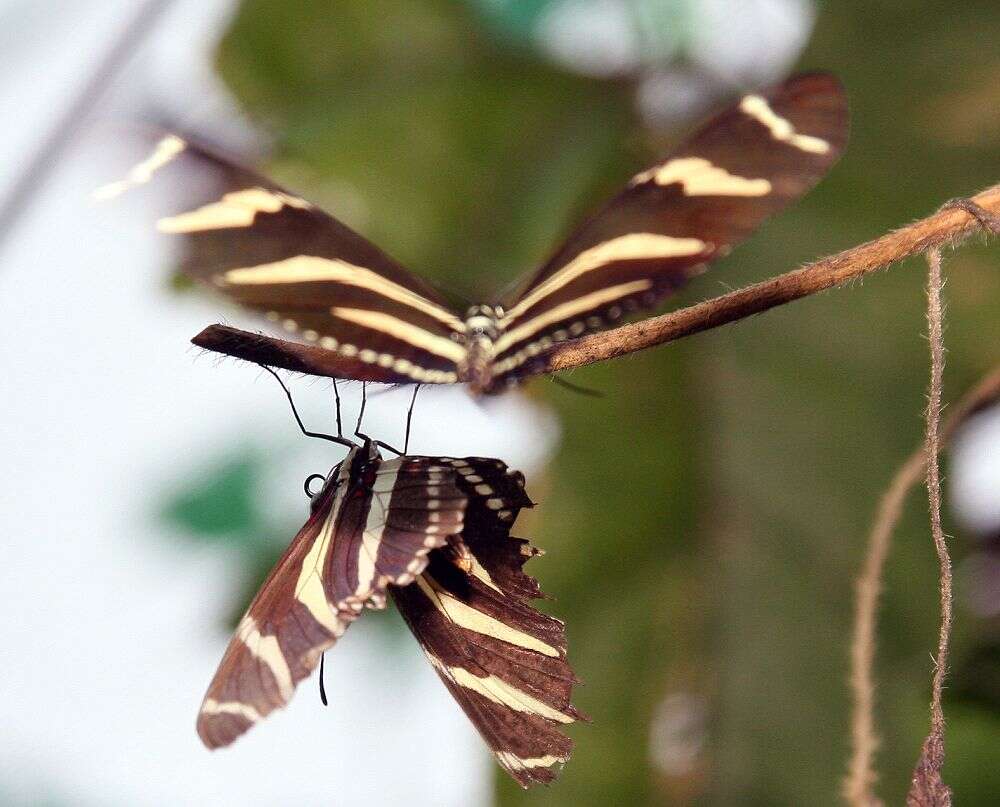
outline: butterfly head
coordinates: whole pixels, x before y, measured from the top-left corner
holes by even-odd
[[[470,345],[479,342],[491,344],[499,337],[501,330],[498,322],[505,312],[501,306],[479,305],[470,307],[467,311],[465,316],[466,340]]]

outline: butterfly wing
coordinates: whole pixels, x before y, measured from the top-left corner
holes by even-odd
[[[346,477],[341,476],[339,485],[328,486],[315,498],[313,513],[267,578],[242,619],[209,686],[198,715],[197,730],[204,744],[211,749],[228,745],[275,709],[285,706],[299,681],[308,676],[318,663],[322,653],[334,644],[349,624],[340,616],[306,567],[318,546],[333,534],[346,490]],[[350,465],[343,463],[340,470],[341,475]]]
[[[167,135],[121,180],[98,189],[94,196],[105,200],[146,190],[155,192],[157,185],[183,186],[183,203],[175,203],[156,220],[156,229],[179,248],[182,271],[242,305],[261,314],[287,332],[330,353],[322,359],[326,376],[342,367],[341,377],[395,383],[452,381],[465,351],[457,340],[466,328],[430,286],[408,272],[386,253],[313,204],[179,136]],[[163,194],[157,194],[154,206],[162,206]]]
[[[375,454],[353,449],[314,500],[312,515],[260,589],[239,626],[208,689],[197,720],[197,731],[208,748],[226,746],[274,710],[288,703],[298,682],[310,674],[324,651],[332,646],[365,605],[384,607],[386,587],[391,583],[405,585],[426,567],[428,553],[462,530],[467,497],[454,484],[454,474],[446,467],[425,458],[404,458],[381,462]]]
[[[554,342],[604,328],[632,312],[653,307],[711,262],[748,236],[763,220],[812,188],[838,159],[847,139],[848,113],[844,93],[836,78],[822,73],[798,76],[772,89],[747,96],[715,118],[660,163],[634,176],[627,188],[575,232],[513,298],[500,322],[502,334],[494,345],[494,377],[516,374],[516,368]]]
[[[431,550],[443,546],[462,531],[468,496],[456,486],[455,475],[450,467],[432,458],[405,456],[369,464],[358,472],[359,480],[343,505],[338,538],[319,562],[324,571],[325,593],[342,619],[351,620],[366,606],[384,608],[386,587],[390,584],[406,586],[426,567]]]
[[[524,540],[509,537],[510,527],[522,507],[531,505],[523,490],[523,479],[498,461],[472,458],[451,461],[459,474],[458,485],[470,496],[461,544],[432,551],[427,569],[410,586],[390,589],[395,602],[440,678],[480,733],[501,766],[523,787],[552,781],[572,750],[572,741],[561,732],[561,726],[585,717],[570,704],[571,687],[578,682],[567,663],[564,624],[532,608],[531,599],[542,596],[536,581],[522,572],[522,564],[535,553]]]

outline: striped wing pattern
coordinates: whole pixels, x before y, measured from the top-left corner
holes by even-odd
[[[198,716],[197,730],[207,748],[227,746],[274,710],[288,703],[298,683],[307,676],[365,606],[381,608],[389,591],[431,663],[504,768],[523,786],[552,781],[571,752],[572,742],[559,728],[584,716],[569,703],[575,679],[567,661],[564,624],[533,609],[530,600],[543,596],[536,581],[522,572],[524,562],[539,552],[508,533],[520,510],[529,505],[522,476],[496,459],[411,457],[382,461],[372,445],[352,450],[313,500],[312,515],[263,585],[244,616],[209,687]]]
[[[161,139],[147,157],[132,168],[126,178],[97,190],[98,200],[145,191],[145,186],[182,184],[184,200],[161,212],[155,227],[179,249],[182,268],[187,274],[262,315],[286,332],[322,349],[319,365],[324,374],[365,381],[445,383],[457,380],[457,364],[463,354],[458,340],[465,328],[428,284],[412,275],[381,250],[313,204],[173,133]],[[162,194],[156,194],[152,204],[162,207]]]
[[[846,142],[848,115],[845,96],[838,80],[826,74],[806,74],[769,90],[746,96],[712,120],[661,162],[635,175],[624,190],[578,229],[526,283],[505,307],[493,353],[495,378],[517,374],[515,369],[553,343],[607,327],[634,311],[649,309],[748,236],[765,219],[812,188],[837,160]]]
[[[456,487],[454,471],[430,458],[406,457],[382,462],[371,446],[352,450],[313,500],[312,515],[265,582],[240,623],[204,698],[197,721],[198,734],[209,749],[228,745],[257,722],[289,701],[298,682],[312,673],[323,651],[332,646],[365,605],[384,608],[387,585],[411,583],[427,564],[428,553],[452,540],[463,528],[467,496]]]
[[[194,344],[247,360],[316,375],[391,383],[470,383],[474,392],[498,392],[518,379],[531,359],[553,344],[611,326],[631,314],[650,309],[746,237],[767,218],[810,189],[835,164],[847,140],[848,114],[844,92],[834,76],[806,73],[770,89],[744,96],[658,164],[636,174],[625,189],[582,225],[504,305],[476,305],[459,319],[433,290],[368,241],[310,203],[176,135],[167,136],[121,180],[98,190],[98,198],[111,198],[171,175],[201,177],[201,188],[185,183],[185,203],[157,219],[157,229],[181,248],[183,270],[243,305],[260,313],[299,341],[284,340],[216,326],[199,333]]]
[[[572,741],[560,731],[564,725],[585,717],[570,703],[571,689],[577,681],[566,660],[566,641],[563,623],[532,608],[531,599],[543,596],[536,581],[522,572],[523,563],[537,553],[526,541],[509,536],[510,527],[520,508],[531,505],[523,491],[523,479],[495,460],[471,458],[464,460],[444,460],[456,464],[460,484],[470,496],[460,550],[452,546],[432,551],[428,566],[411,586],[390,588],[394,600],[435,670],[482,736],[501,766],[523,787],[552,781],[572,750]]]

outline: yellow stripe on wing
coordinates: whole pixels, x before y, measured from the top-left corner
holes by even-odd
[[[243,228],[252,226],[258,212],[275,213],[287,206],[306,210],[312,206],[306,201],[282,192],[257,187],[226,193],[219,201],[208,204],[191,211],[159,219],[156,226],[159,231],[170,235],[231,228]]]
[[[464,323],[448,310],[403,286],[371,270],[342,260],[305,255],[299,255],[276,262],[243,268],[231,269],[218,276],[216,282],[219,286],[262,285],[304,283],[335,282],[367,290],[408,306],[441,322],[459,333],[465,330]]]
[[[652,180],[658,185],[680,184],[686,196],[728,196],[751,197],[765,196],[771,192],[771,183],[765,178],[748,178],[732,174],[725,169],[715,165],[706,159],[698,157],[673,158],[662,165],[651,168],[636,175],[632,180],[633,185],[639,184]]]
[[[525,323],[506,332],[493,345],[494,355],[499,355],[514,345],[537,334],[552,325],[585,313],[593,311],[612,302],[623,299],[651,288],[652,280],[637,280],[631,282],[605,288],[570,300],[544,312],[538,316],[529,318]]]
[[[376,331],[382,332],[402,341],[415,348],[423,350],[458,363],[466,358],[466,348],[450,339],[431,333],[420,327],[385,313],[361,309],[341,307],[332,307],[331,312],[334,316]]]
[[[503,641],[507,643],[551,657],[560,657],[560,653],[557,649],[538,639],[470,606],[446,592],[428,574],[417,577],[416,583],[438,611],[449,621],[462,628]]]
[[[769,129],[772,137],[808,153],[819,154],[825,154],[829,152],[831,147],[829,142],[817,137],[797,133],[791,122],[775,113],[765,98],[757,95],[750,95],[743,98],[739,106],[740,111],[756,120]]]
[[[116,197],[136,186],[148,183],[152,178],[154,173],[166,165],[185,149],[186,142],[176,135],[168,135],[160,140],[155,146],[151,155],[130,169],[125,179],[106,184],[93,192],[92,197],[95,201],[105,201]]]
[[[580,277],[620,261],[658,259],[695,256],[704,251],[709,245],[697,238],[678,237],[646,232],[635,232],[614,238],[583,251],[528,294],[508,311],[500,321],[501,327],[505,327],[540,301]]]
[[[574,722],[575,718],[548,705],[494,675],[479,677],[462,667],[456,666],[448,666],[432,655],[426,654],[431,663],[449,680],[457,685],[481,695],[491,701],[523,713],[533,714],[551,721],[566,724]]]

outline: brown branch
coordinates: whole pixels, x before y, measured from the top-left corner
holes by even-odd
[[[922,446],[910,455],[893,479],[882,498],[869,536],[867,553],[857,581],[853,635],[851,645],[851,668],[850,685],[853,701],[851,728],[852,752],[844,788],[846,801],[855,807],[869,807],[880,803],[871,790],[876,779],[873,762],[878,745],[874,717],[875,686],[873,669],[876,646],[876,616],[884,564],[889,552],[893,530],[900,519],[907,494],[925,477],[927,465],[926,447]],[[989,374],[952,407],[941,428],[939,450],[945,448],[959,427],[972,415],[1000,401],[1000,366]]]
[[[874,240],[771,279],[677,311],[558,344],[545,351],[525,366],[525,375],[537,375],[563,371],[636,352],[742,319],[864,276],[931,248],[955,244],[980,229],[995,229],[996,217],[1000,215],[1000,185],[996,185],[971,198],[947,204],[934,214]]]
[[[851,727],[852,752],[843,791],[846,801],[854,807],[873,807],[882,803],[874,794],[873,788],[877,778],[874,768],[874,757],[879,745],[874,718],[875,686],[873,669],[876,646],[876,621],[878,600],[882,587],[882,573],[891,543],[892,533],[901,516],[907,494],[925,476],[926,456],[922,448],[910,456],[898,472],[880,501],[876,518],[869,537],[867,553],[855,587],[856,592],[853,634],[850,651],[851,672],[850,685],[853,696]]]

